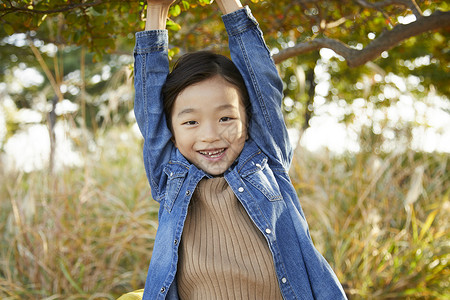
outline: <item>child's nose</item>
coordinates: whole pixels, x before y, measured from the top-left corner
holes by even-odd
[[[217,140],[221,138],[220,137],[217,127],[211,124],[204,124],[203,128],[202,126],[201,137],[202,141],[207,142],[212,142]]]

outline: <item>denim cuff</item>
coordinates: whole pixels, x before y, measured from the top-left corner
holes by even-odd
[[[135,54],[142,54],[154,52],[166,51],[168,48],[168,30],[150,30],[146,31],[136,32],[136,42],[134,50]]]
[[[250,28],[259,26],[258,22],[253,16],[249,7],[247,5],[243,8],[228,14],[222,16],[223,21],[226,29],[229,36],[233,36],[239,34],[240,34]]]

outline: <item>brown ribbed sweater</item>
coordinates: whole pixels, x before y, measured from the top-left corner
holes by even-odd
[[[179,251],[179,258],[177,276],[178,289],[180,298],[184,300],[201,299],[245,299],[266,300],[282,299],[270,250],[264,237],[254,224],[224,178],[201,179],[189,207]]]

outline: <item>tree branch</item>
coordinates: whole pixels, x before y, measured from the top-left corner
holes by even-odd
[[[413,22],[405,25],[401,24],[396,25],[392,30],[384,32],[363,49],[359,50],[352,48],[338,40],[326,38],[318,38],[308,42],[300,43],[290,48],[284,49],[273,56],[275,63],[279,63],[289,58],[323,48],[328,48],[334,51],[338,54],[344,57],[349,67],[357,67],[377,58],[383,52],[389,50],[400,43],[404,40],[414,36],[417,36],[423,33],[434,30],[442,29],[450,27],[450,12],[437,11],[429,16],[420,18]]]
[[[99,5],[103,3],[103,0],[97,0],[97,1],[86,3],[69,4],[62,7],[45,10],[40,10],[32,9],[25,7],[14,7],[10,1],[10,5],[12,6],[4,8],[0,8],[0,14],[1,12],[3,17],[4,16],[10,13],[18,12],[22,12],[34,14],[49,14],[63,12],[68,11],[79,8],[87,8]]]
[[[364,7],[365,7],[378,10],[384,17],[385,19],[389,21],[389,23],[393,25],[393,23],[389,15],[388,15],[384,10],[380,9],[386,5],[380,5],[381,2],[385,2],[387,1],[383,1],[375,3],[370,3],[364,0],[356,0],[357,3]],[[391,2],[393,1],[389,1],[387,2]]]
[[[364,7],[373,8],[374,8],[381,11],[383,13],[382,9],[381,8],[392,5],[400,5],[408,7],[413,13],[416,17],[417,18],[421,17],[422,13],[419,7],[415,1],[416,0],[387,0],[375,2],[374,3],[365,1],[366,0],[357,0],[355,1]]]

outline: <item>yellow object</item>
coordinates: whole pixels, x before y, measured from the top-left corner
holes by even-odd
[[[141,300],[143,296],[143,293],[144,289],[140,289],[135,291],[134,291],[123,295],[116,300]]]

